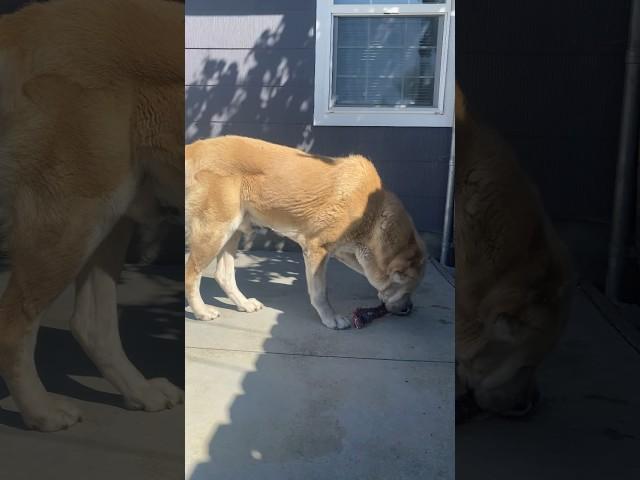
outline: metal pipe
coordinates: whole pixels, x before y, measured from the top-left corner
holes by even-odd
[[[621,281],[625,260],[625,255],[629,234],[630,208],[632,204],[632,179],[638,135],[638,111],[640,72],[640,0],[633,0],[631,6],[628,41],[625,61],[626,65],[618,155],[610,245],[605,291],[607,296],[616,302],[620,295]]]
[[[442,265],[449,266],[449,255],[451,243],[453,226],[453,217],[455,164],[455,125],[452,129],[452,136],[450,152],[447,186],[444,219],[443,232],[441,245],[440,262]]]
[[[636,257],[640,268],[640,143],[638,147],[637,160],[636,171],[637,175],[636,194],[636,218],[635,235]]]

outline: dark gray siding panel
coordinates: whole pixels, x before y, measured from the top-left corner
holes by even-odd
[[[280,0],[265,2],[246,0],[209,2],[191,0],[187,3],[185,68],[186,142],[227,134],[245,135],[300,148],[317,153],[335,156],[357,153],[365,155],[374,162],[386,187],[398,194],[420,230],[441,232],[451,131],[442,128],[330,127],[313,127],[314,61],[315,0]]]
[[[545,203],[554,220],[590,220],[609,222],[611,213],[624,68],[624,58],[630,0],[607,1],[607,8],[598,0],[567,0],[555,3],[552,16],[542,3],[505,0],[480,0],[457,5],[456,74],[473,110],[503,133],[516,149],[522,162],[539,186]]]

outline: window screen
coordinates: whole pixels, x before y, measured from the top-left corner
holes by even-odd
[[[438,57],[440,53],[441,16],[395,16],[334,16],[334,33],[332,99],[334,106],[398,107],[435,107]]]
[[[368,4],[372,5],[381,4],[390,4],[394,5],[411,4],[432,4],[445,3],[445,0],[403,0],[399,1],[387,0],[334,0],[334,4],[338,5],[341,4]]]

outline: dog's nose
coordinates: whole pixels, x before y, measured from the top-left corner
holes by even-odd
[[[394,315],[403,316],[409,315],[411,312],[413,308],[413,303],[409,300],[402,308],[390,310]]]
[[[410,301],[409,301],[406,306],[404,310],[401,313],[401,315],[406,315],[410,314],[413,309],[413,303]]]

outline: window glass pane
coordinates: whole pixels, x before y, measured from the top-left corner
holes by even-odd
[[[446,0],[402,0],[398,1],[388,0],[334,0],[334,4],[338,5],[341,4],[389,4],[393,5],[404,4],[434,4],[445,3]]]
[[[369,29],[368,21],[363,21],[363,17],[340,17],[336,19],[339,24],[336,29],[337,33],[336,37],[337,39],[336,43],[339,48],[358,47],[366,47],[368,43]]]
[[[334,32],[332,97],[334,106],[370,106],[435,107],[439,56],[440,16],[360,16],[355,17],[335,17]]]

